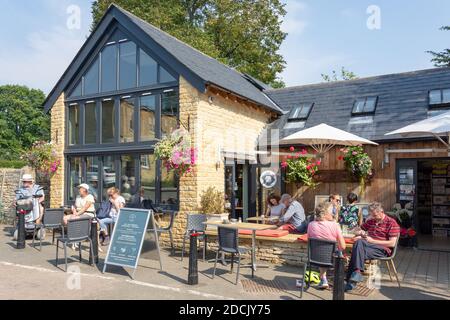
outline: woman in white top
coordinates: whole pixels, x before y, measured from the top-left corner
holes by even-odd
[[[72,214],[64,216],[64,225],[70,220],[77,219],[82,217],[86,217],[95,218],[95,207],[94,205],[95,201],[93,195],[89,193],[89,185],[85,184],[80,184],[78,187],[79,191],[79,195],[75,201],[75,206],[72,206]]]
[[[108,196],[111,203],[111,208],[110,213],[108,218],[99,219],[101,234],[102,232],[103,238],[100,244],[105,246],[109,244],[110,238],[108,234],[108,230],[107,225],[117,222],[117,217],[120,209],[124,207],[126,203],[125,198],[120,195],[120,191],[115,187],[110,187],[107,191]]]
[[[277,195],[273,194],[269,195],[269,196],[267,200],[267,208],[265,216],[268,217],[279,217],[284,213],[285,207],[280,201],[280,197]]]

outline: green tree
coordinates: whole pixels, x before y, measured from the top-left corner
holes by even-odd
[[[41,90],[31,89],[24,86],[10,85],[0,86],[0,159],[13,160],[18,159],[24,150],[29,149],[36,140],[50,140],[50,121],[49,116],[45,114],[42,105],[45,99],[45,95]]]
[[[92,6],[93,22],[92,29],[97,25],[108,7],[113,2],[143,19],[204,53],[241,72],[246,73],[274,87],[281,87],[285,85],[278,75],[284,70],[286,63],[279,53],[279,49],[286,36],[281,30],[282,19],[286,13],[284,4],[279,0],[125,0],[95,0]]]
[[[324,81],[329,82],[339,81],[346,80],[351,80],[358,79],[358,78],[355,73],[352,72],[345,69],[345,67],[342,67],[339,76],[338,73],[334,70],[333,70],[331,75],[323,74],[321,74],[322,77]]]
[[[430,62],[433,62],[436,67],[450,67],[450,49],[443,49],[445,50],[441,52],[427,51],[427,52],[431,54],[433,57]],[[439,29],[445,31],[450,31],[450,26],[444,26]]]

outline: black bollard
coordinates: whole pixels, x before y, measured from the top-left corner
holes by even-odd
[[[344,280],[345,276],[345,270],[344,272],[345,262],[344,264],[345,259],[342,254],[341,252],[340,254],[336,255],[335,258],[335,264],[333,290],[333,300],[345,300],[345,284]]]
[[[16,248],[19,249],[24,249],[25,247],[25,240],[26,236],[25,227],[25,213],[23,212],[19,212],[18,216],[17,235],[17,241]]]
[[[93,258],[92,255],[91,250],[90,252],[89,259],[89,263],[92,264],[94,260],[96,265],[97,264],[99,263],[98,250],[98,238],[97,221],[96,219],[92,219],[91,222],[91,235],[90,235],[92,242],[92,249],[94,256]]]
[[[198,284],[198,265],[197,258],[198,260],[197,243],[197,238],[199,235],[199,233],[193,232],[190,235],[190,244],[189,261],[188,282],[189,285],[194,285]]]

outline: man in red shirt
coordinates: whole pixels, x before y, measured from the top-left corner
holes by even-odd
[[[355,231],[357,241],[353,244],[352,254],[348,269],[346,291],[350,291],[356,286],[356,282],[361,282],[363,279],[361,272],[364,272],[365,261],[389,256],[391,255],[391,249],[395,246],[400,233],[400,227],[394,219],[386,215],[380,203],[374,201],[369,207],[370,218],[362,225],[360,229]]]

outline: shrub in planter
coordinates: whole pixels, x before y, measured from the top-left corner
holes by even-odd
[[[315,174],[318,172],[321,161],[320,159],[306,157],[307,153],[307,149],[303,149],[299,152],[294,152],[296,151],[294,147],[291,147],[290,150],[292,154],[287,156],[287,160],[281,163],[281,167],[286,170],[286,178],[287,182],[299,183],[312,188],[314,188],[318,185],[314,179]]]

